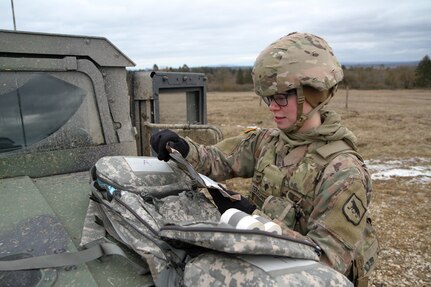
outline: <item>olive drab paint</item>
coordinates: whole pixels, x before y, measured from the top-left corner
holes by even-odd
[[[174,128],[180,133],[208,143],[219,141],[222,136],[218,129],[207,124],[206,95],[206,76],[201,73],[187,73],[131,71],[125,69],[136,64],[107,39],[102,37],[40,33],[0,29],[0,208],[6,215],[0,221],[0,265],[12,266],[10,259],[38,258],[43,255],[51,256],[65,254],[75,256],[78,248],[89,199],[88,171],[101,157],[123,155],[152,155],[149,138],[154,130],[160,128]],[[110,256],[106,261],[92,261],[89,265],[78,263],[72,267],[34,267],[24,271],[0,271],[1,283],[12,286],[34,286],[39,285],[66,286],[72,284],[84,286],[147,286],[152,277],[137,274],[127,261],[117,256]],[[187,111],[178,115],[178,121],[166,121],[161,125],[161,114],[169,109],[159,100],[159,94],[172,89],[179,93]],[[113,169],[113,178],[123,178],[125,168],[130,162],[121,166],[123,173]],[[134,192],[145,192],[152,188],[139,182]],[[103,237],[105,230],[101,229],[88,235],[97,238]],[[99,227],[93,218],[86,222],[86,226]],[[185,179],[177,188],[190,189]]]

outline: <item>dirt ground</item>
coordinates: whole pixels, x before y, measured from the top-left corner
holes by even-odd
[[[366,161],[385,163],[396,161],[406,169],[429,169],[431,165],[431,90],[406,90],[352,91],[339,90],[329,107],[341,114],[343,123],[357,135],[360,152]],[[370,209],[379,237],[381,248],[378,265],[371,277],[370,286],[431,286],[431,208],[430,204],[431,192],[431,177],[425,177],[425,181],[416,180],[415,176],[393,176],[383,180],[378,178],[373,181],[374,193]],[[274,125],[265,105],[251,92],[226,93],[212,92],[208,94],[208,122],[217,126],[221,129],[225,137],[233,136],[250,127],[273,127]],[[226,182],[229,188],[246,194],[250,181],[243,179],[236,179]]]

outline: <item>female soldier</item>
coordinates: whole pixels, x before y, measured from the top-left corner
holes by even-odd
[[[322,38],[306,33],[291,33],[268,46],[257,58],[253,70],[254,90],[268,106],[277,128],[250,130],[236,137],[226,139],[213,146],[204,146],[183,138],[166,129],[152,136],[151,143],[160,160],[169,160],[169,154],[165,147],[168,142],[193,164],[198,171],[216,180],[224,180],[236,177],[253,178],[250,193],[251,203],[244,198],[238,202],[232,202],[213,192],[211,194],[220,211],[235,207],[249,213],[264,215],[281,225],[284,234],[312,241],[318,244],[322,250],[321,261],[347,276],[358,286],[366,286],[368,274],[375,265],[378,246],[367,209],[370,203],[372,187],[369,174],[361,157],[357,152],[356,139],[352,132],[340,124],[340,115],[322,108],[330,101],[343,77],[343,71],[330,46]]]

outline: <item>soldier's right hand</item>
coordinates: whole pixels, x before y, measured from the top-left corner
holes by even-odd
[[[150,143],[152,147],[157,154],[158,160],[169,161],[169,151],[165,148],[169,142],[169,146],[179,151],[184,158],[186,157],[189,151],[189,146],[187,142],[177,134],[170,130],[165,129],[165,130],[160,131],[151,136]]]

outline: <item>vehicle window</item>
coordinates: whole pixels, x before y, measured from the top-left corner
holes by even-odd
[[[160,122],[161,124],[183,123],[183,124],[187,123],[187,116],[186,93],[160,93],[159,98]]]
[[[199,111],[198,102],[190,99],[186,92],[170,92],[164,91],[159,93],[159,107],[160,123],[165,124],[195,124],[199,123],[199,119],[198,112]]]
[[[67,81],[46,73],[40,73],[16,72],[12,73],[2,72],[0,76],[0,152],[6,152],[29,147],[39,149],[53,149],[77,146],[81,144],[97,144],[103,142],[100,124],[90,123],[95,118],[88,113],[95,107],[94,96],[88,92],[88,80],[81,75],[82,80],[74,81]],[[67,79],[71,76],[65,74],[61,77]]]

